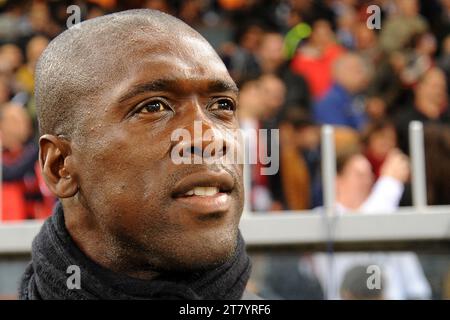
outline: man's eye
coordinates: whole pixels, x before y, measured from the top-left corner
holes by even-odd
[[[140,113],[154,113],[164,111],[164,110],[169,108],[165,102],[158,100],[153,100],[155,101],[145,102],[139,110]]]
[[[210,110],[214,111],[217,110],[234,111],[235,109],[235,105],[232,100],[226,99],[220,99],[211,105]]]

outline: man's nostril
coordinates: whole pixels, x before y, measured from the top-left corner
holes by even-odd
[[[222,154],[219,156],[223,156],[226,155],[227,151],[227,147],[225,143],[224,143],[221,152],[222,150]]]
[[[192,157],[205,159],[203,158],[217,158],[224,157],[228,151],[227,145],[222,141],[215,140],[211,142],[200,145],[196,145],[195,143],[188,145],[186,145],[178,150],[178,156],[182,158],[187,158]]]
[[[191,146],[190,148],[186,148],[188,149],[187,151],[187,155],[192,155],[190,156],[194,155],[201,156],[203,155],[203,153],[202,149],[196,146]]]

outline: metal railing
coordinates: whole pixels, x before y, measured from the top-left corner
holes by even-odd
[[[323,249],[326,243],[331,241],[335,243],[337,248],[347,249],[358,248],[376,249],[389,248],[414,248],[431,245],[437,249],[449,250],[450,246],[450,206],[428,206],[426,198],[426,174],[423,129],[422,123],[418,121],[412,121],[409,126],[409,135],[411,164],[411,179],[413,207],[401,207],[395,212],[371,215],[355,212],[337,217],[335,213],[335,194],[336,160],[334,132],[334,128],[328,124],[321,127],[322,177],[324,205],[322,214],[317,210],[292,211],[261,213],[247,211],[241,220],[241,229],[248,245],[254,247],[262,246],[266,248],[270,246],[295,246],[300,247],[311,246],[315,248]],[[246,203],[245,208],[251,208],[250,204]]]

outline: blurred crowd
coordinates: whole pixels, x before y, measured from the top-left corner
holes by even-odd
[[[450,48],[450,0],[186,0],[72,0],[0,0],[0,135],[2,150],[2,220],[40,219],[49,216],[55,200],[46,187],[38,167],[38,129],[33,95],[34,87],[34,68],[40,55],[52,39],[67,28],[67,20],[74,11],[66,11],[70,4],[80,6],[82,21],[112,12],[135,8],[153,8],[175,15],[200,32],[215,47],[240,89],[238,116],[242,129],[279,129],[279,153],[280,169],[276,175],[262,176],[259,163],[251,167],[250,205],[253,211],[307,210],[322,207],[320,128],[324,123],[334,125],[337,163],[336,199],[339,213],[357,211],[366,213],[393,212],[401,205],[411,205],[408,127],[413,119],[424,123],[428,205],[450,204],[450,112],[449,104]],[[430,288],[424,277],[416,256],[407,254],[391,256],[383,255],[370,257],[389,266],[394,279],[399,279],[406,261],[411,271],[409,285],[393,284],[384,296],[398,298],[426,298],[430,296]],[[347,266],[346,262],[356,257],[336,257],[336,263],[344,266],[340,275],[341,284],[328,289],[328,297],[383,298],[354,285],[365,274],[362,266]],[[372,4],[380,9],[379,26],[368,23],[373,11],[366,10]],[[323,298],[323,291],[314,295],[316,283],[302,281],[302,285],[310,285],[307,298]],[[327,263],[318,255],[308,259],[317,269]],[[278,273],[271,275],[290,274],[290,281],[266,280],[274,284],[294,284],[291,273]],[[287,288],[278,288],[278,296],[291,297],[280,293]],[[292,262],[298,270],[299,263],[296,257]],[[316,280],[327,275],[316,272]],[[310,264],[303,261],[300,265],[307,269]],[[278,258],[270,266],[277,269]],[[281,269],[291,266],[285,260]],[[268,297],[278,297],[272,292]]]
[[[251,171],[251,206],[254,211],[301,210],[318,207],[322,205],[320,130],[322,124],[336,125],[337,158],[352,152],[367,164],[358,171],[350,166],[341,173],[352,176],[357,183],[372,187],[383,172],[399,172],[407,170],[408,163],[393,159],[408,155],[408,125],[411,120],[423,121],[425,128],[428,201],[432,205],[449,203],[450,113],[448,106],[450,63],[450,0],[419,1],[415,0],[277,0],[137,0],[131,1],[109,0],[76,1],[40,0],[0,0],[0,131],[2,144],[3,220],[43,218],[49,214],[54,200],[46,188],[36,164],[38,135],[33,95],[34,85],[34,68],[40,55],[50,41],[67,28],[67,22],[72,12],[67,8],[74,4],[79,6],[82,20],[121,10],[133,8],[153,8],[176,15],[204,35],[218,51],[241,91],[238,114],[243,129],[280,129],[278,150],[280,169],[276,175],[268,176],[261,175],[258,164]],[[407,187],[400,201],[401,205],[410,205],[409,174],[404,174],[399,181]],[[367,7],[375,4],[379,7],[378,25],[367,23],[373,13]],[[358,209],[358,203],[347,204],[349,209]],[[382,167],[403,166],[400,170]]]

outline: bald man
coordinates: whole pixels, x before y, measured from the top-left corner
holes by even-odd
[[[363,101],[359,95],[368,85],[370,77],[369,69],[362,58],[356,54],[352,53],[346,53],[337,59],[333,66],[333,84],[323,97],[315,102],[313,109],[313,115],[315,122],[322,124],[330,124],[349,127],[356,130],[362,130],[367,122],[367,117],[364,108]]]
[[[195,122],[201,122],[201,129],[224,133],[237,128],[236,110],[237,88],[216,52],[197,32],[176,18],[154,10],[131,10],[88,20],[64,32],[52,41],[39,60],[36,70],[36,99],[40,129],[40,163],[48,188],[60,199],[51,218],[47,220],[33,243],[32,260],[23,277],[20,288],[20,299],[242,299],[250,271],[250,264],[238,226],[243,206],[242,166],[237,164],[176,164],[171,157],[173,148],[183,148],[195,155],[208,145],[202,137],[190,141],[172,141],[171,136],[176,129],[185,129],[195,136]],[[223,154],[240,146],[232,139],[224,143]]]

